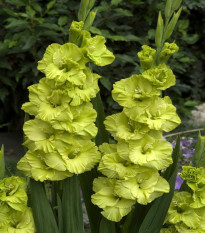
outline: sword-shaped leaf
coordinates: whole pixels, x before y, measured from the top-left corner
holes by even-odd
[[[31,207],[32,207],[35,224],[37,231],[37,233],[59,233],[59,232],[54,215],[51,207],[46,195],[43,183],[30,179],[31,199]]]
[[[83,216],[81,198],[80,191],[80,187],[77,174],[73,176],[73,177],[65,179],[63,183],[62,205],[63,223],[64,233],[84,233],[84,229]]]

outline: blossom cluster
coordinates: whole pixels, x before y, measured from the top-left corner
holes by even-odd
[[[34,233],[35,231],[35,227],[31,208],[27,206],[27,202],[28,198],[26,192],[26,181],[24,178],[20,177],[12,176],[13,177],[8,177],[1,180],[0,183],[0,211],[1,209],[0,216],[0,233],[10,232],[15,233]]]
[[[194,232],[201,233],[205,232],[205,168],[201,167],[198,168],[190,166],[183,166],[183,169],[181,173],[181,178],[185,181],[187,186],[189,187],[188,191],[181,191],[175,192],[170,206],[165,220],[165,224],[169,227],[161,229],[160,233],[183,233],[185,232],[190,233]]]
[[[91,170],[100,159],[100,154],[96,145],[92,140],[97,135],[97,128],[94,123],[96,119],[97,114],[90,102],[91,98],[94,98],[99,90],[98,83],[99,75],[92,72],[88,65],[91,62],[99,66],[104,66],[111,63],[114,59],[114,55],[106,48],[104,36],[96,36],[92,37],[90,33],[83,29],[83,22],[73,22],[70,29],[70,39],[73,43],[70,42],[62,45],[55,43],[48,46],[42,60],[38,61],[38,69],[46,75],[39,82],[29,87],[29,102],[23,104],[22,109],[27,113],[34,117],[26,122],[23,127],[25,135],[25,140],[24,144],[28,149],[24,157],[18,162],[18,169],[22,171],[28,176],[40,181],[49,180],[61,180],[70,177],[74,174],[80,174],[86,171]]]
[[[142,46],[142,51],[138,53],[141,65],[145,71],[138,75],[135,74],[128,78],[120,80],[114,84],[112,93],[113,99],[123,107],[123,111],[107,117],[104,123],[106,128],[117,142],[116,144],[111,144],[105,143],[100,146],[100,150],[103,156],[97,169],[105,176],[94,179],[93,187],[94,193],[92,196],[92,202],[103,209],[102,215],[112,221],[120,221],[122,217],[129,213],[136,202],[140,204],[145,205],[164,194],[169,192],[169,184],[164,178],[160,176],[159,171],[168,167],[172,162],[172,145],[163,138],[163,131],[168,132],[172,130],[180,124],[180,119],[176,113],[176,109],[168,96],[161,98],[161,91],[166,89],[175,84],[175,77],[171,69],[164,63],[178,48],[174,43],[165,43],[160,55],[160,64],[154,65],[156,51],[148,46]]]

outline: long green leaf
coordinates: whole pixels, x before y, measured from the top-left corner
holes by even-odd
[[[77,174],[73,176],[73,177],[65,179],[63,183],[62,205],[63,220],[64,232],[65,233],[84,233],[84,226],[83,219],[82,206],[80,192],[80,187]]]
[[[63,224],[63,220],[62,207],[62,203],[60,198],[58,194],[57,195],[57,199],[58,213],[58,223],[59,231],[60,233],[64,233]]]
[[[95,110],[96,110],[98,115],[97,116],[96,125],[98,128],[98,133],[96,137],[96,143],[98,146],[102,144],[104,142],[108,142],[108,134],[103,123],[105,118],[104,110],[100,94],[99,92],[96,97],[97,98],[92,99],[93,106]]]
[[[103,217],[100,224],[100,229],[99,233],[115,233],[116,231],[115,227],[115,223],[110,221]]]
[[[54,215],[51,207],[45,193],[44,184],[36,181],[32,179],[30,180],[31,196],[31,205],[33,212],[36,227],[37,231],[36,233],[59,233],[59,232]]]
[[[168,172],[165,175],[168,179],[170,186],[170,192],[155,200],[145,218],[138,232],[134,231],[132,232],[135,233],[159,233],[161,228],[162,228],[163,224],[165,218],[170,204],[174,193],[175,182],[178,169],[177,165],[178,159],[180,155],[180,138],[178,138],[177,141],[176,146],[173,152],[173,165],[168,168]]]
[[[159,12],[157,25],[155,37],[155,42],[157,46],[157,48],[160,48],[162,45],[163,32],[164,28],[164,22],[162,17],[161,12]]]
[[[101,217],[100,211],[101,211],[96,205],[92,204],[91,199],[91,195],[94,193],[92,189],[93,180],[97,177],[97,172],[94,168],[92,171],[83,173],[79,176],[80,180],[81,187],[85,204],[89,220],[91,231],[93,233],[98,233],[99,231],[99,229]]]
[[[126,220],[123,225],[123,233],[131,233],[129,232],[137,233],[140,227],[142,222],[150,207],[150,204],[146,205],[141,205],[137,203],[135,206],[134,210],[126,217]]]

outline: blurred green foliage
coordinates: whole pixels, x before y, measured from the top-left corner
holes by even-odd
[[[1,112],[0,117],[0,126],[9,123],[9,129],[21,128],[23,120],[23,113],[20,109],[21,106],[28,98],[27,86],[37,82],[43,76],[37,69],[37,61],[41,59],[46,48],[50,44],[55,42],[62,44],[68,42],[68,29],[72,21],[77,19],[77,13],[79,6],[80,0],[4,0],[0,2],[0,23],[1,27],[0,34],[0,105]],[[106,37],[108,47],[114,52],[116,59],[113,64],[102,68],[93,67],[94,70],[104,77],[100,80],[101,92],[107,115],[120,109],[120,108],[112,99],[110,93],[113,83],[132,74],[140,72],[139,60],[136,53],[141,49],[141,45],[146,44],[154,47],[154,38],[158,11],[164,9],[165,1],[159,0],[96,0],[96,5],[97,14],[91,32]],[[190,111],[195,105],[205,101],[205,72],[204,68],[205,58],[205,19],[203,16],[205,12],[205,4],[204,0],[183,0],[183,10],[177,27],[170,42],[176,41],[181,50],[168,62],[177,77],[177,85],[169,89],[165,94],[171,96],[182,118],[190,115]]]
[[[0,107],[1,111],[0,118],[0,127],[8,122],[9,122],[9,128],[13,129],[22,127],[23,117],[24,113],[20,110],[22,103],[26,101],[28,97],[27,86],[37,82],[43,76],[37,69],[37,61],[41,59],[48,45],[54,42],[62,44],[68,42],[68,29],[72,20],[77,18],[76,13],[80,2],[74,1],[61,0],[57,1],[39,0],[5,0],[0,2],[0,22],[1,26],[0,35]]]

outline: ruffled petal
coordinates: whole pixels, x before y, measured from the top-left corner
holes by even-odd
[[[74,174],[70,172],[66,170],[67,171],[59,171],[52,168],[47,165],[42,158],[41,155],[36,152],[27,151],[27,152],[20,160],[17,165],[17,168],[25,173],[26,176],[31,177],[37,181],[41,181],[42,182],[46,180],[62,180],[66,178],[70,177]]]
[[[169,166],[172,162],[172,157],[171,157],[173,149],[172,148],[171,144],[163,139],[156,139],[147,135],[145,137],[140,140],[131,142],[129,144],[127,154],[129,154],[129,157],[130,161],[134,163],[139,165],[144,166],[155,168],[158,170],[160,170],[164,169]]]
[[[104,122],[106,128],[116,140],[122,139],[127,140],[136,140],[141,138],[150,130],[146,124],[139,123],[128,118],[123,112],[115,114],[114,114],[110,116],[106,117],[106,119]]]
[[[53,151],[54,147],[55,147],[54,142],[54,130],[50,124],[41,120],[36,118],[36,119],[25,122],[23,129],[25,134],[28,139],[27,143],[26,144],[28,145],[30,141],[34,143],[36,147],[36,149],[42,150],[45,152],[49,152]]]
[[[141,99],[150,97],[155,96],[159,96],[160,94],[160,90],[158,90],[147,80],[141,75],[133,75],[129,78],[123,79],[117,82],[113,85],[112,98],[122,106],[130,108],[137,106],[141,100]]]
[[[177,114],[176,113],[176,108],[170,103],[171,101],[169,97],[164,97],[163,99],[156,97],[149,100],[146,100],[141,102],[141,107],[140,105],[131,109],[129,108],[124,108],[124,113],[133,120],[142,123],[147,124],[150,129],[161,130],[168,132],[172,130],[178,126],[181,122],[181,121]],[[149,105],[146,107],[144,106]],[[149,103],[146,102],[148,101]]]
[[[105,45],[106,40],[105,39],[103,36],[97,36],[91,37],[90,33],[86,31],[83,31],[83,40],[81,46],[83,49],[84,47],[85,55],[85,56],[89,58],[93,63],[99,66],[104,66],[110,64],[114,61],[115,57],[114,57],[113,53],[108,50]]]
[[[158,197],[165,193],[169,192],[169,186],[167,181],[166,181],[162,178],[161,178],[156,170],[148,168],[142,167],[141,167],[137,169],[137,176],[126,180],[120,180],[116,181],[115,190],[116,194],[121,197],[130,199],[135,200],[139,203],[145,205],[149,203]],[[163,181],[162,185],[159,189],[159,181],[161,181],[161,179],[163,179]]]
[[[55,51],[59,49],[61,45],[60,45],[56,43],[49,45],[47,48],[42,60],[38,62],[38,70],[42,71],[43,72],[44,72],[48,64],[52,63],[53,61],[53,55],[55,52]]]
[[[73,86],[68,86],[67,90],[68,92],[68,96],[72,99],[70,103],[71,106],[76,106],[80,105],[84,102],[89,102],[91,98],[94,98],[99,91],[98,83],[98,79],[101,77],[98,74],[92,73],[90,69],[88,68],[87,67],[84,71],[85,76],[86,74],[86,79],[83,85],[82,86],[78,86],[72,85]]]
[[[97,147],[96,147],[94,143],[89,140],[84,140],[76,139],[72,137],[68,136],[69,137],[63,139],[59,138],[58,145],[62,145],[57,147],[58,152],[60,153],[68,171],[69,171],[76,174],[80,174],[86,171],[90,170],[99,162],[100,158],[100,154]]]
[[[100,148],[103,154],[104,154],[102,158],[98,167],[98,170],[108,177],[111,178],[117,178],[126,179],[129,177],[133,177],[135,176],[137,172],[136,171],[138,167],[138,166],[128,161],[123,159],[118,155],[116,145],[115,147],[115,151],[114,151],[110,153],[103,150],[103,147],[108,147],[108,144],[104,146],[105,142],[101,148],[100,146]]]
[[[35,225],[33,217],[31,208],[27,207],[24,212],[14,211],[13,210],[10,214],[10,223],[1,228],[0,227],[0,232],[19,233],[32,233],[36,232]]]
[[[117,221],[119,221],[132,210],[132,207],[135,203],[135,201],[127,199],[128,198],[119,198],[116,194],[114,190],[116,180],[110,179],[104,177],[100,177],[95,179],[94,180],[93,185],[93,189],[96,193],[91,196],[92,203],[99,206],[99,207],[103,209],[103,211],[101,212],[104,217],[111,221],[119,222]]]
[[[143,69],[146,70],[152,67],[152,66],[154,62],[156,51],[157,50],[153,49],[150,47],[146,45],[143,45],[142,47],[142,51],[138,52],[137,54],[140,60],[140,63]]]
[[[165,64],[161,64],[159,65],[154,67],[143,72],[142,75],[145,79],[149,80],[156,88],[160,90],[164,90],[174,85],[175,85],[176,82],[175,77],[171,69],[169,69]]]

